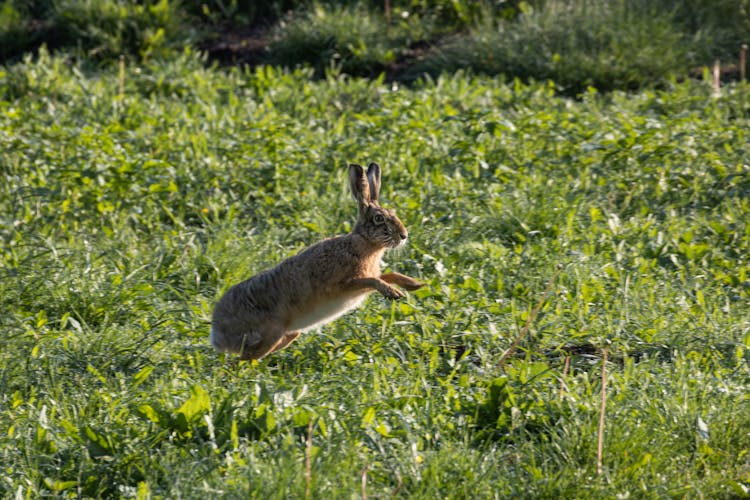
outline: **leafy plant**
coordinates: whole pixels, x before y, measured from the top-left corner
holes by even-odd
[[[10,56],[15,54],[21,49],[25,49],[29,42],[26,36],[26,28],[22,14],[15,8],[14,1],[6,0],[0,6],[0,48],[0,60],[4,60]]]
[[[386,65],[394,62],[410,43],[420,40],[426,35],[424,26],[417,21],[407,19],[389,24],[381,11],[367,8],[362,4],[351,7],[328,7],[318,3],[306,11],[294,14],[278,26],[270,48],[270,62],[290,67],[303,62],[313,66],[319,75],[323,75],[326,69],[335,66],[348,73],[373,75],[383,70]]]
[[[487,74],[499,74],[526,79],[552,80],[566,93],[577,94],[592,86],[602,90],[639,88],[666,82],[683,69],[699,62],[692,59],[693,44],[682,32],[676,29],[668,12],[647,6],[637,7],[624,2],[547,2],[544,8],[524,14],[516,21],[501,21],[497,24],[490,18],[465,35],[460,34],[449,40],[432,56],[425,61],[421,69],[433,73],[464,68]]]
[[[190,41],[190,27],[185,24],[177,3],[166,0],[154,0],[146,2],[120,2],[113,0],[98,1],[90,0],[57,0],[54,4],[54,22],[69,40],[74,40],[88,55],[106,59],[116,57],[123,54],[136,54],[145,58],[161,54],[178,40],[181,44]]]

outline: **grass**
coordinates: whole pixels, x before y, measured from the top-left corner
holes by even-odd
[[[46,54],[0,70],[0,316],[5,347],[0,352],[0,452],[2,496],[121,497],[147,498],[336,496],[479,497],[747,496],[750,485],[750,263],[750,186],[747,87],[729,86],[718,96],[701,83],[674,83],[669,90],[601,95],[591,89],[577,100],[559,98],[553,84],[526,84],[460,74],[422,81],[410,89],[331,73],[323,80],[312,79],[312,70],[213,69],[189,51],[168,63],[126,64],[122,79],[116,68],[90,73],[84,65]],[[411,232],[408,248],[387,258],[392,267],[430,284],[398,304],[372,296],[363,308],[295,342],[290,348],[260,363],[238,364],[212,351],[207,340],[211,308],[225,288],[326,236],[348,231],[356,215],[346,185],[346,163],[375,160],[384,166],[383,204],[395,208]],[[603,348],[608,351],[602,473],[596,473]],[[534,311],[558,266],[563,268],[537,315]],[[511,357],[498,363],[528,322],[530,326]]]
[[[579,94],[589,86],[602,90],[643,88],[662,83],[671,75],[677,75],[684,69],[701,63],[695,56],[696,44],[685,32],[675,29],[675,21],[668,9],[647,5],[636,6],[633,2],[583,2],[577,3],[549,2],[546,8],[522,16],[519,20],[494,22],[491,17],[468,33],[452,37],[414,70],[433,73],[464,68],[486,74],[503,74],[529,79],[552,80],[569,95]]]
[[[427,73],[433,77],[460,69],[490,76],[499,75],[531,81],[555,80],[558,90],[574,97],[592,86],[600,90],[633,90],[668,86],[672,79],[683,79],[720,58],[724,72],[738,79],[737,56],[750,31],[750,0],[690,1],[599,0],[481,1],[436,0],[339,1],[277,0],[262,3],[245,0],[146,0],[39,0],[34,2],[3,0],[0,5],[0,61],[20,62],[26,53],[36,53],[42,45],[102,66],[114,63],[122,56],[139,63],[155,60],[168,60],[188,49],[205,51],[214,61],[313,68],[320,79],[332,68],[354,76],[376,77],[384,72],[389,80],[413,82]]]
[[[320,77],[333,66],[349,74],[376,76],[407,53],[409,46],[429,39],[434,30],[433,24],[412,15],[389,23],[383,13],[359,4],[354,6],[336,7],[317,5],[298,15],[294,15],[278,25],[269,47],[268,63],[290,67],[302,64],[311,65]]]

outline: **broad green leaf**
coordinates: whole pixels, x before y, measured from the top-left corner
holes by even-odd
[[[200,419],[206,412],[210,411],[210,398],[208,392],[199,385],[194,385],[190,387],[190,396],[175,412],[178,416],[182,415],[188,423],[194,423]]]
[[[151,365],[146,365],[133,376],[133,381],[130,388],[135,388],[142,384],[154,370],[154,367]]]

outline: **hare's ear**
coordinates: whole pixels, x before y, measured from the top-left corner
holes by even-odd
[[[376,163],[373,162],[369,164],[367,172],[367,178],[369,183],[370,191],[370,195],[371,201],[376,202],[378,201],[381,182],[381,170],[380,166]]]
[[[349,169],[349,178],[352,194],[359,205],[361,209],[367,206],[371,201],[369,184],[363,168],[357,164],[350,164]]]

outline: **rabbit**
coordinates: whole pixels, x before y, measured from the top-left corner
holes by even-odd
[[[366,175],[362,166],[353,163],[349,167],[349,180],[352,193],[358,204],[358,219],[350,234],[324,239],[273,267],[229,288],[217,303],[213,312],[210,341],[216,351],[240,354],[240,360],[260,359],[287,346],[303,332],[332,321],[362,304],[369,293],[377,291],[388,299],[402,299],[405,293],[391,285],[397,285],[409,291],[417,290],[425,285],[415,279],[396,272],[381,274],[381,260],[386,250],[403,246],[407,239],[408,231],[392,210],[380,207],[378,200],[381,182],[381,170],[378,164],[370,163]]]

